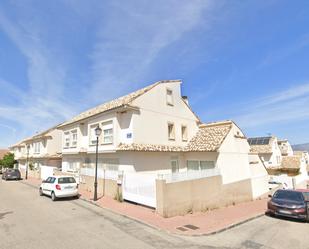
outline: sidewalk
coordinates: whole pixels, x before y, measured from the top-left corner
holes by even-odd
[[[227,229],[236,225],[255,218],[264,214],[266,210],[267,199],[258,200],[239,204],[210,211],[203,213],[188,214],[183,216],[178,216],[170,218],[164,218],[155,213],[155,210],[150,208],[125,202],[120,203],[109,197],[102,197],[94,204],[111,211],[149,225],[158,229],[161,229],[176,234],[195,236],[193,235],[203,235],[216,233]],[[81,199],[92,202],[93,196],[93,192],[80,191]],[[27,180],[22,181],[35,186],[39,186],[41,182],[40,180],[30,178]]]

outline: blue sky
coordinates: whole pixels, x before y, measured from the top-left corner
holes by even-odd
[[[309,142],[309,0],[288,1],[282,0],[259,1],[189,0],[125,1],[107,1],[99,0],[79,1],[73,0],[35,1],[31,0],[17,1],[4,0],[0,4],[0,147],[5,147],[23,138],[61,122],[84,110],[162,79],[183,79],[183,94],[188,96],[193,109],[204,122],[229,119],[235,120],[248,136],[263,136],[271,133],[283,138],[288,138],[293,144]]]

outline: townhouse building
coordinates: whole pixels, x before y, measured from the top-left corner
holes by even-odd
[[[181,80],[169,80],[158,82],[132,93],[90,109],[74,117],[57,127],[62,131],[62,173],[71,173],[79,176],[80,186],[91,190],[93,186],[93,179],[97,138],[95,132],[96,127],[102,128],[102,133],[98,140],[98,160],[99,190],[103,194],[115,195],[115,189],[120,187],[124,199],[156,208],[159,213],[165,216],[171,216],[185,212],[189,208],[196,210],[230,204],[234,202],[249,200],[253,198],[253,188],[255,198],[267,192],[267,173],[261,164],[253,165],[249,164],[250,147],[245,136],[239,127],[233,121],[227,121],[203,124],[191,108],[186,97],[181,95]],[[262,171],[254,171],[251,167],[260,167]],[[195,190],[188,186],[197,185]],[[210,192],[203,192],[208,188]],[[182,197],[186,200],[176,199]],[[218,200],[218,194],[222,195]]]
[[[16,159],[18,163],[18,166],[24,176],[28,165],[28,173],[33,177],[44,179],[53,173],[53,168],[61,168],[62,161],[61,150],[61,142],[62,132],[55,126],[45,131],[38,133],[31,137],[25,139],[14,145],[10,147],[11,152],[14,153]]]

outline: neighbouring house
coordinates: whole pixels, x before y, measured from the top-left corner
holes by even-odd
[[[185,213],[190,210],[199,211],[257,198],[267,192],[267,174],[262,170],[260,161],[256,169],[249,162],[250,147],[245,136],[238,126],[233,121],[227,121],[203,124],[190,107],[187,97],[181,96],[181,80],[169,80],[158,82],[132,93],[83,112],[70,120],[58,126],[62,133],[62,173],[78,175],[80,187],[91,191],[93,187],[96,145],[97,139],[95,130],[98,126],[103,130],[99,138],[98,159],[99,193],[114,197],[120,188],[123,199],[156,208],[159,213],[164,216],[171,216]]]
[[[43,132],[35,134],[34,136],[27,138],[16,144],[10,147],[11,151],[15,154],[15,158],[18,162],[18,166],[24,176],[28,165],[28,173],[33,177],[44,179],[53,173],[53,168],[61,168],[62,161],[61,150],[61,138],[62,132],[57,129],[57,125]]]
[[[282,156],[293,156],[293,150],[291,145],[287,139],[283,139],[285,140],[278,140],[278,145],[280,149]]]
[[[256,153],[258,154],[264,163],[267,169],[272,168],[276,168],[280,166],[281,165],[282,157],[281,151],[278,144],[278,140],[277,137],[273,136],[270,136],[266,137],[258,137],[248,138],[248,142],[251,148],[250,152]]]
[[[307,164],[305,158],[305,154],[301,153],[294,153],[291,145],[287,139],[279,140],[274,136],[269,137],[263,137],[249,138],[248,141],[251,147],[251,151],[256,153],[260,156],[264,163],[268,173],[270,176],[270,180],[273,181],[282,183],[286,188],[291,188],[302,187],[306,186],[308,177],[307,168]]]

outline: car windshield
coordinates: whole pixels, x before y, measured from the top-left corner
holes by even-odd
[[[303,201],[303,198],[301,193],[292,191],[277,191],[274,196],[274,198],[279,199],[286,199],[296,201]]]
[[[309,192],[303,192],[303,195],[306,201],[309,201]]]
[[[76,183],[75,179],[73,178],[75,177],[61,177],[63,178],[59,178],[58,181],[59,184],[74,183]]]

